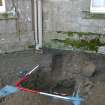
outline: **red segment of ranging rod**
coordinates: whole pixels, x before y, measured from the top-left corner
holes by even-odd
[[[32,90],[27,88],[22,87],[22,85],[21,84],[25,82],[29,82],[28,81],[30,78],[30,74],[36,70],[39,66],[38,64],[35,68],[30,71],[24,76],[19,80],[21,81],[16,82],[16,87],[21,90],[24,91],[25,91],[38,94],[39,92],[43,92],[41,91],[40,91],[37,89]]]
[[[23,91],[25,91],[38,94],[40,91],[41,93],[41,91],[34,89],[36,90],[32,90],[27,88],[22,87],[21,85],[23,82],[27,82],[29,80],[29,76],[27,76],[23,77],[19,82],[16,82],[16,87],[19,89]]]

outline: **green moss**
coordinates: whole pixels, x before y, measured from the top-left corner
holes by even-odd
[[[59,42],[62,43],[63,41],[64,40],[57,39],[53,39],[51,40],[55,43]]]
[[[80,49],[86,50],[95,51],[97,52],[99,46],[105,45],[105,44],[102,44],[98,38],[90,40],[91,41],[83,40],[72,40],[69,38],[67,38],[64,40],[53,39],[59,42],[61,42],[65,44],[63,45],[69,46],[69,45],[75,48]]]
[[[68,36],[72,36],[77,34],[77,35],[81,36],[86,35],[98,35],[99,36],[104,34],[90,32],[74,32],[70,31],[66,32],[60,31],[55,31],[58,33],[67,34]]]
[[[85,17],[83,18],[88,19],[105,19],[105,14],[96,13],[92,13],[89,11],[82,11],[85,15]]]
[[[5,18],[8,18],[9,16],[9,14],[8,13],[4,13],[1,15]]]
[[[86,35],[101,35],[98,33],[86,32],[65,32],[68,36],[72,36],[77,34],[77,35],[81,36]]]
[[[35,45],[28,45],[28,48],[35,48]]]
[[[58,33],[62,33],[62,31],[55,31]]]
[[[12,19],[16,19],[17,17],[12,15],[11,13],[5,12],[6,13],[1,13],[0,16],[0,20],[7,20]]]

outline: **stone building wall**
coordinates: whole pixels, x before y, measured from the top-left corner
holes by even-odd
[[[105,15],[103,14],[94,14],[90,13],[90,0],[42,0],[43,4],[43,45],[44,47],[61,49],[72,50],[80,50],[84,51],[91,52],[105,53]],[[15,51],[23,50],[33,46],[34,44],[35,46],[34,33],[32,27],[33,22],[32,19],[32,3],[31,5],[32,0],[6,0],[6,10],[9,11],[13,5],[15,5],[18,12],[17,16],[13,16],[6,14],[0,14],[0,53]]]
[[[0,53],[4,53],[9,52],[18,51],[28,49],[28,47],[29,47],[35,44],[33,31],[32,30],[32,14],[31,10],[32,12],[31,0],[5,0],[6,2],[6,13],[1,13],[0,16]],[[12,7],[16,6],[14,7],[16,7],[16,10],[17,12],[15,16],[11,15],[13,14],[8,14],[8,11],[10,11]]]
[[[105,42],[105,15],[103,14],[94,14],[90,13],[90,0],[43,0],[43,7],[44,21],[43,25],[44,35],[44,46],[47,47],[58,48],[65,49],[70,50],[68,49],[75,50],[84,50],[88,51],[105,53],[105,46],[104,48]],[[88,43],[89,41],[89,45],[87,46],[84,45]],[[85,42],[83,44],[82,41],[83,41]],[[90,44],[95,43],[92,45]],[[85,41],[83,40],[87,40]]]

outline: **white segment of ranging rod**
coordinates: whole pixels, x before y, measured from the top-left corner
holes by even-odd
[[[46,93],[42,92],[38,92],[42,95],[44,95],[57,98],[66,100],[77,101],[81,101],[79,100],[83,101],[84,99],[78,96],[68,96],[68,97],[57,95]]]
[[[29,75],[39,67],[39,65],[36,65],[38,66],[34,66],[36,67],[34,68],[25,75],[25,76]]]

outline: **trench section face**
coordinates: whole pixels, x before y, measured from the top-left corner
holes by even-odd
[[[56,54],[52,56],[52,61],[50,65],[47,65],[48,67],[41,66],[39,68],[37,71],[30,75],[30,79],[26,82],[23,82],[22,85],[23,87],[28,88],[33,90],[36,89],[44,91],[50,93],[57,94],[72,95],[74,90],[75,90],[75,87],[76,83],[75,79],[70,77],[71,78],[65,77],[64,78],[63,72],[64,72],[62,68],[64,67],[62,67],[63,61],[63,55],[61,54]],[[49,69],[50,66],[50,70],[51,71],[47,70],[47,68]],[[46,68],[46,70],[43,70],[43,68]]]

